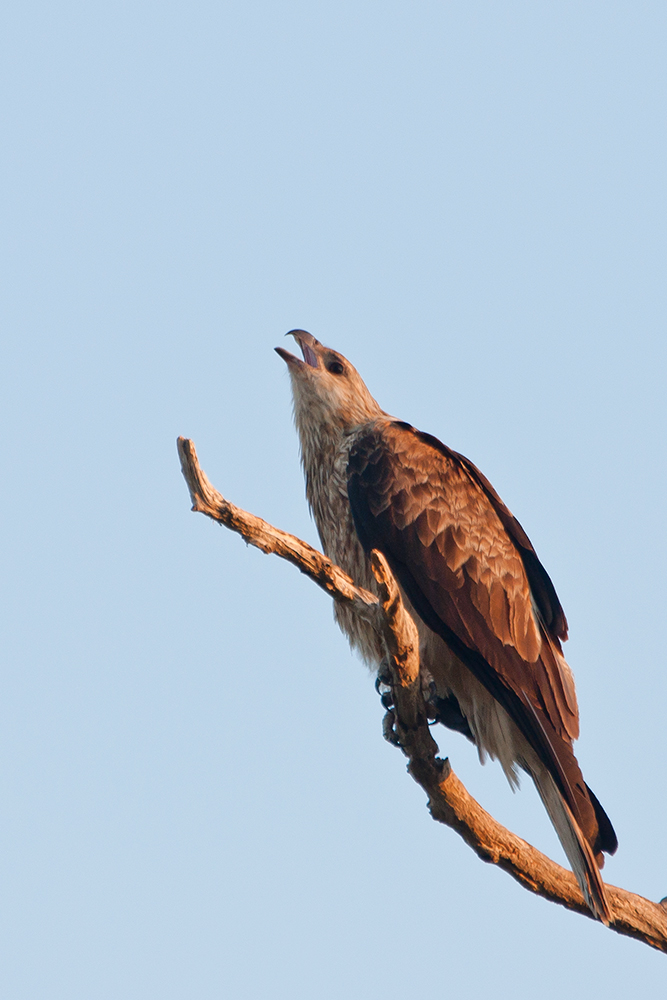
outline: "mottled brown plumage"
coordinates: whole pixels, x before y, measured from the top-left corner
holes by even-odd
[[[289,367],[308,498],[326,554],[365,588],[376,589],[367,554],[376,547],[387,557],[419,631],[422,669],[435,691],[441,721],[473,738],[483,761],[486,754],[499,760],[512,786],[517,784],[517,766],[531,774],[591,908],[604,922],[610,918],[599,868],[603,850],[613,854],[617,840],[607,816],[585,783],[571,745],[580,730],[573,676],[562,655],[561,640],[567,639],[567,623],[554,588],[523,529],[474,465],[432,437],[381,411],[350,362],[303,331],[291,331],[303,350],[304,361],[278,348]],[[337,619],[353,644],[376,669],[384,653],[373,629],[348,609],[337,606]]]

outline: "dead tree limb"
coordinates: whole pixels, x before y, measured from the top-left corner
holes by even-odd
[[[428,808],[433,818],[455,830],[483,860],[500,866],[528,890],[590,918],[594,918],[582,896],[574,875],[502,826],[475,801],[451,769],[448,759],[441,760],[428,723],[419,674],[419,650],[416,626],[404,608],[397,584],[384,557],[377,550],[372,553],[372,566],[378,585],[379,597],[355,585],[349,576],[309,544],[232,505],[214,488],[199,465],[193,441],[179,437],[178,446],[183,474],[189,489],[194,511],[200,512],[241,535],[248,542],[267,554],[275,554],[295,565],[337,601],[353,606],[370,621],[384,642],[387,655],[388,678],[393,704],[385,718],[385,735],[402,750],[408,760],[408,771],[428,795]],[[656,903],[618,887],[606,885],[612,914],[610,929],[639,940],[656,949],[667,953],[667,910],[663,903]]]

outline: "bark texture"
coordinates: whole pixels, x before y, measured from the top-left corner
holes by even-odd
[[[399,747],[408,759],[408,771],[428,795],[428,808],[433,818],[455,830],[482,860],[499,866],[530,891],[592,919],[574,875],[502,826],[474,800],[452,770],[448,760],[438,758],[438,749],[429,727],[422,696],[419,666],[419,644],[416,626],[404,608],[397,584],[384,557],[374,549],[372,563],[380,597],[355,585],[351,578],[321,553],[302,540],[231,504],[214,488],[199,465],[193,441],[179,437],[178,448],[183,474],[189,489],[194,511],[200,512],[241,535],[248,542],[267,554],[275,554],[291,562],[338,602],[354,607],[375,628],[386,649],[386,681],[391,690],[391,705],[384,719],[384,737]],[[660,951],[667,952],[667,909],[664,901],[656,903],[616,886],[606,885],[611,911],[610,929],[643,942]]]

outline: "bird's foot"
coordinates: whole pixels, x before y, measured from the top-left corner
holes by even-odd
[[[422,667],[421,676],[421,685],[427,719],[429,720],[429,724],[439,721],[438,703],[439,699],[435,682],[429,672]]]
[[[394,703],[391,685],[391,676],[389,672],[387,659],[383,659],[380,664],[374,687],[380,696],[381,703],[385,709],[390,710]]]

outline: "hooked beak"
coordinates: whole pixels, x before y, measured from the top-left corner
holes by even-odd
[[[296,329],[288,332],[285,336],[293,336],[301,348],[304,360],[302,361],[286,350],[280,347],[276,347],[275,350],[290,367],[305,369],[307,365],[313,368],[317,368],[319,363],[316,351],[322,345],[312,335],[305,331]]]

